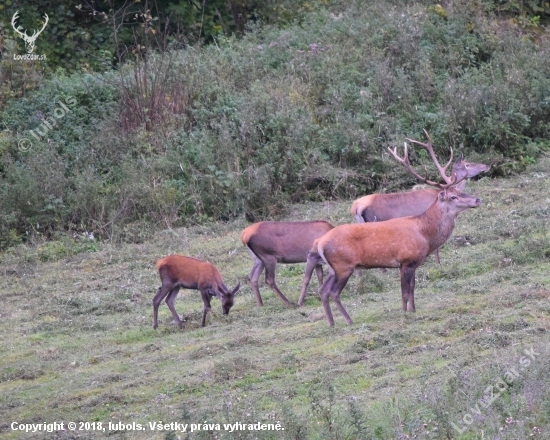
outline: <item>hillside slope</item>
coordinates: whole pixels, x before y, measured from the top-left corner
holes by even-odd
[[[127,429],[116,431],[59,431],[54,438],[331,438],[428,439],[543,438],[550,428],[550,353],[548,347],[550,284],[550,233],[549,228],[550,158],[546,157],[519,176],[497,180],[485,178],[470,184],[468,192],[481,197],[483,206],[460,215],[454,235],[442,250],[440,267],[431,258],[417,271],[416,314],[402,314],[398,272],[371,270],[351,279],[341,297],[355,324],[348,326],[337,312],[335,328],[328,328],[313,282],[303,309],[286,308],[266,286],[261,286],[265,307],[257,308],[247,277],[253,262],[238,237],[247,224],[244,220],[163,231],[142,245],[95,245],[96,250],[55,260],[55,241],[38,248],[17,246],[0,255],[0,431],[4,438],[45,438],[44,432],[21,434],[10,423],[77,422],[125,423]],[[223,317],[216,298],[205,328],[199,328],[202,305],[198,291],[182,291],[175,305],[187,324],[182,331],[173,324],[167,306],[161,305],[158,331],[152,329],[152,299],[160,283],[153,264],[158,258],[176,252],[215,262],[228,285],[244,284],[229,317]],[[350,201],[300,204],[291,208],[290,219],[325,219],[337,224],[353,221],[348,212]],[[298,298],[304,265],[279,265],[277,279],[281,290],[295,303]],[[213,424],[190,435],[181,432],[150,430],[149,422]],[[223,423],[278,423],[285,431],[224,430]],[[145,431],[133,430],[134,423],[143,425]],[[494,400],[487,398],[492,389]]]

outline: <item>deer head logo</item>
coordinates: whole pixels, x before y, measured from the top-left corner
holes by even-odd
[[[18,18],[18,11],[16,11],[12,18],[11,24],[14,29],[23,39],[25,43],[26,50],[29,54],[33,52],[35,46],[35,42],[37,38],[47,25],[49,18],[47,14],[44,14],[44,18],[45,20],[42,29],[33,32],[32,36],[27,35],[26,31],[22,32],[23,30],[21,26],[16,26],[15,22]]]

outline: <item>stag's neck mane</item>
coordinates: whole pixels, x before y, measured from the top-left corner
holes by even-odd
[[[430,253],[445,243],[453,232],[455,226],[456,214],[447,209],[446,205],[438,199],[436,200],[425,213],[417,217],[419,219],[422,226],[422,233],[427,238],[430,245]]]

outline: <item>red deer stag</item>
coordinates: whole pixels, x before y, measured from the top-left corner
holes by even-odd
[[[366,222],[383,221],[395,218],[420,215],[428,209],[436,199],[439,191],[432,188],[426,188],[413,191],[385,194],[371,194],[360,198],[354,201],[351,208],[351,214],[355,216],[359,223]],[[461,192],[465,191],[466,180],[488,170],[490,165],[466,162],[461,156],[452,166],[451,175],[455,175],[458,182],[456,188]],[[445,174],[453,158],[452,149],[450,161],[442,168],[435,155],[429,134],[424,130],[428,140],[427,144],[409,139],[409,141],[420,145],[426,148],[445,182],[449,184],[452,178]],[[438,249],[434,253],[437,262],[439,263]]]
[[[253,224],[242,231],[241,238],[243,244],[247,246],[254,259],[254,265],[249,276],[258,306],[264,306],[260,295],[258,281],[265,266],[266,273],[264,280],[286,305],[290,305],[290,302],[279,289],[275,282],[275,268],[277,263],[288,264],[306,262],[308,253],[314,241],[334,227],[325,221],[290,222],[280,222],[264,221]],[[311,269],[315,268],[320,286],[322,285],[323,277],[321,261]]]
[[[161,279],[162,284],[153,300],[153,328],[157,329],[158,309],[162,301],[166,296],[166,302],[178,327],[184,326],[175,309],[174,304],[177,295],[180,288],[191,289],[196,289],[200,291],[204,305],[201,324],[204,328],[207,313],[211,310],[210,301],[212,297],[217,296],[221,299],[223,315],[227,315],[234,302],[234,298],[240,287],[240,283],[231,291],[224,285],[220,273],[216,267],[210,263],[193,258],[179,255],[171,255],[159,260],[156,265]]]
[[[404,157],[400,158],[395,149],[389,152],[418,179],[426,183],[440,188],[436,199],[427,211],[417,216],[392,219],[383,222],[363,223],[337,226],[315,242],[308,256],[308,267],[322,260],[329,265],[329,276],[321,288],[320,294],[329,325],[333,326],[334,322],[328,299],[333,299],[348,324],[353,322],[341,303],[340,295],[355,268],[400,268],[403,311],[415,311],[414,298],[415,272],[428,256],[446,242],[454,229],[456,216],[465,209],[478,207],[481,202],[478,198],[461,192],[452,186],[459,183],[456,178],[450,183],[444,185],[424,179],[412,169],[408,159],[407,144],[405,144]]]

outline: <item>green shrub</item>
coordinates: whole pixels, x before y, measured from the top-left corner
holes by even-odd
[[[389,2],[340,4],[304,15],[300,23],[283,28],[255,25],[244,38],[219,37],[213,45],[147,56],[121,66],[118,72],[66,75],[61,71],[19,101],[10,101],[1,115],[7,130],[0,136],[0,194],[4,200],[0,207],[2,244],[24,239],[39,226],[53,230],[91,230],[106,238],[139,241],[156,229],[244,215],[250,220],[283,217],[287,203],[341,197],[351,198],[378,190],[391,191],[410,186],[413,179],[386,155],[386,147],[400,145],[407,137],[422,140],[424,128],[431,134],[438,156],[447,158],[449,145],[457,152],[493,162],[493,176],[520,172],[548,148],[550,122],[550,58],[546,56],[550,42],[542,28],[525,39],[518,24],[495,19],[491,4],[454,0],[436,9],[427,2],[412,2],[405,11],[400,3]],[[70,97],[77,102],[39,141],[28,134]],[[418,148],[410,154],[415,166],[428,161]],[[22,149],[20,141],[27,136],[33,141],[31,149]]]
[[[63,236],[61,239],[48,241],[41,245],[37,249],[38,259],[41,261],[55,261],[74,255],[84,252],[94,252],[98,250],[96,243],[87,237],[81,237],[77,240],[73,240]]]

